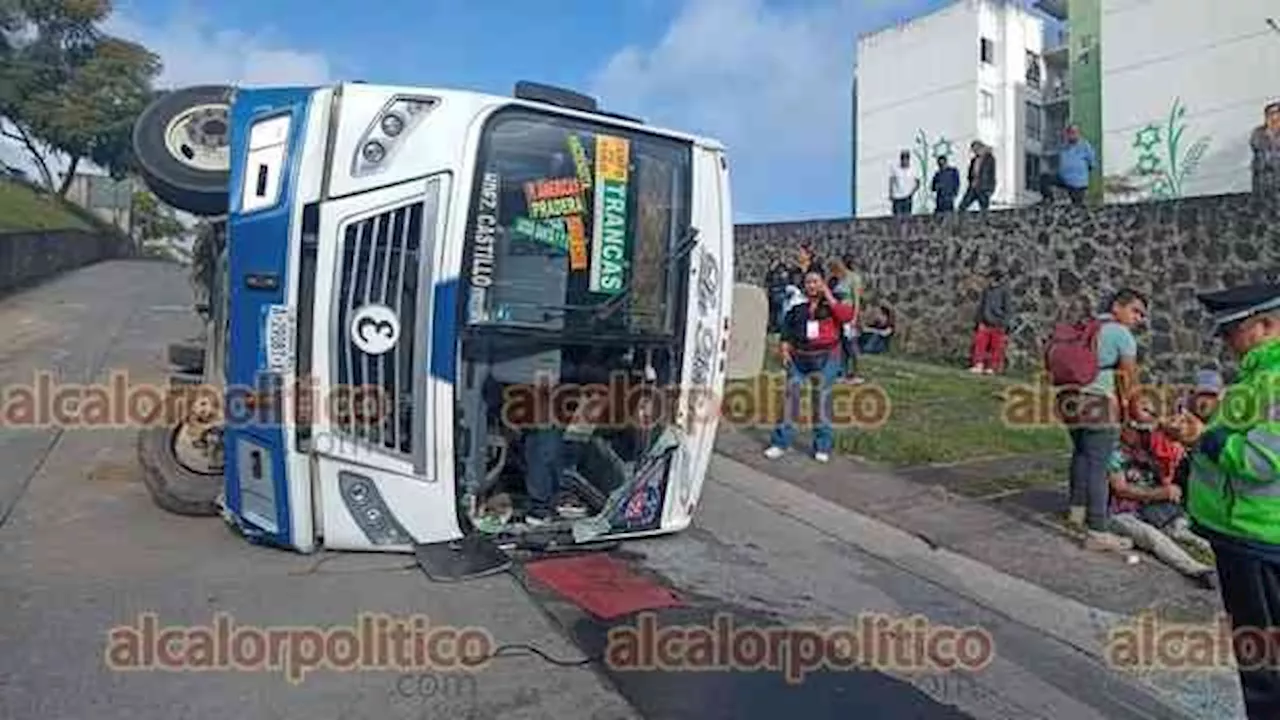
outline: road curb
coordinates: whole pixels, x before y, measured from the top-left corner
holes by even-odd
[[[1105,666],[1108,629],[1133,620],[1124,614],[1103,610],[1044,588],[968,557],[931,543],[924,538],[821,497],[717,451],[713,462],[723,468],[709,479],[839,541],[951,591],[976,604],[1065,644]],[[1178,717],[1221,719],[1223,706],[1239,708],[1238,717],[1244,717],[1235,672],[1203,673],[1196,683],[1188,683],[1190,673],[1170,674],[1171,678],[1152,672],[1141,676],[1113,671],[1147,691],[1153,699]]]

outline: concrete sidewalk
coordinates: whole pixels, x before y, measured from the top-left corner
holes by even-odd
[[[917,467],[909,479],[887,469],[846,457],[835,456],[829,465],[819,465],[798,449],[776,462],[763,458],[763,438],[734,428],[721,431],[716,447],[720,453],[850,509],[857,510],[913,534],[935,546],[945,548],[1075,600],[1110,612],[1131,615],[1147,610],[1178,621],[1210,621],[1222,610],[1218,592],[1202,589],[1146,553],[1138,565],[1127,565],[1121,554],[1084,551],[1066,532],[1036,519],[1015,503],[979,501],[958,495],[930,482],[926,470]]]
[[[898,562],[994,611],[1051,636],[1105,664],[1108,632],[1132,622],[1142,611],[1154,611],[1169,622],[1200,622],[1210,617],[1187,618],[1187,608],[1221,607],[1217,594],[1192,587],[1184,578],[1151,559],[1135,567],[1126,565],[1119,555],[1087,552],[1060,533],[1027,522],[990,505],[949,494],[852,459],[836,457],[823,466],[797,450],[774,462],[763,458],[764,443],[748,434],[725,428],[717,439],[717,451],[726,458],[792,486],[792,492],[756,482],[757,490],[781,510],[833,531],[873,555]],[[1230,666],[1199,671],[1163,672],[1147,669],[1131,677],[1194,717],[1215,718],[1243,717],[1238,678]]]

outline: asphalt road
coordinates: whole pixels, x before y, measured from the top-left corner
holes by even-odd
[[[681,535],[627,544],[623,558],[688,599],[687,607],[658,614],[661,625],[709,623],[715,613],[729,613],[737,624],[848,623],[861,612],[905,617],[920,613],[937,625],[982,627],[992,636],[996,659],[981,671],[916,676],[866,670],[814,672],[797,685],[772,672],[618,672],[598,662],[563,667],[532,656],[498,658],[472,675],[315,671],[297,685],[270,671],[115,671],[104,660],[110,627],[136,624],[141,613],[156,613],[159,624],[209,624],[216,612],[228,613],[239,626],[351,626],[360,612],[427,615],[433,625],[484,626],[499,642],[533,646],[555,659],[599,658],[609,628],[534,586],[527,590],[518,572],[457,584],[432,584],[402,556],[331,554],[307,556],[250,546],[217,520],[169,516],[149,502],[135,459],[133,429],[0,429],[0,717],[14,720],[242,718],[391,719],[401,718],[560,719],[850,717],[1061,719],[1179,717],[1138,685],[1109,671],[1087,653],[1025,619],[1057,613],[1048,601],[967,566],[922,572],[920,563],[896,557],[900,536],[728,459],[716,459],[695,527]],[[177,266],[147,262],[111,262],[84,269],[0,302],[0,380],[7,391],[52,368],[64,382],[102,381],[111,371],[128,370],[132,382],[164,381],[164,344],[194,332],[185,275]],[[994,594],[1028,606],[1021,609],[981,600]],[[1228,718],[1221,708],[1207,708],[1199,717]],[[996,593],[973,591],[984,583]]]

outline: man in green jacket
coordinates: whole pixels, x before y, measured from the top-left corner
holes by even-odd
[[[1280,284],[1260,284],[1200,295],[1201,303],[1213,314],[1217,329],[1226,344],[1240,359],[1238,376],[1206,423],[1186,412],[1173,421],[1176,435],[1192,447],[1187,491],[1187,508],[1198,533],[1210,541],[1215,553],[1223,603],[1232,620],[1237,661],[1248,718],[1280,718],[1280,574]]]

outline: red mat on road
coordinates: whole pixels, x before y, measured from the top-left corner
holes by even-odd
[[[547,586],[572,603],[600,619],[610,619],[637,612],[662,608],[680,607],[684,604],[668,589],[631,571],[624,562],[603,554],[591,554],[582,556],[541,560],[526,566],[528,575]]]

